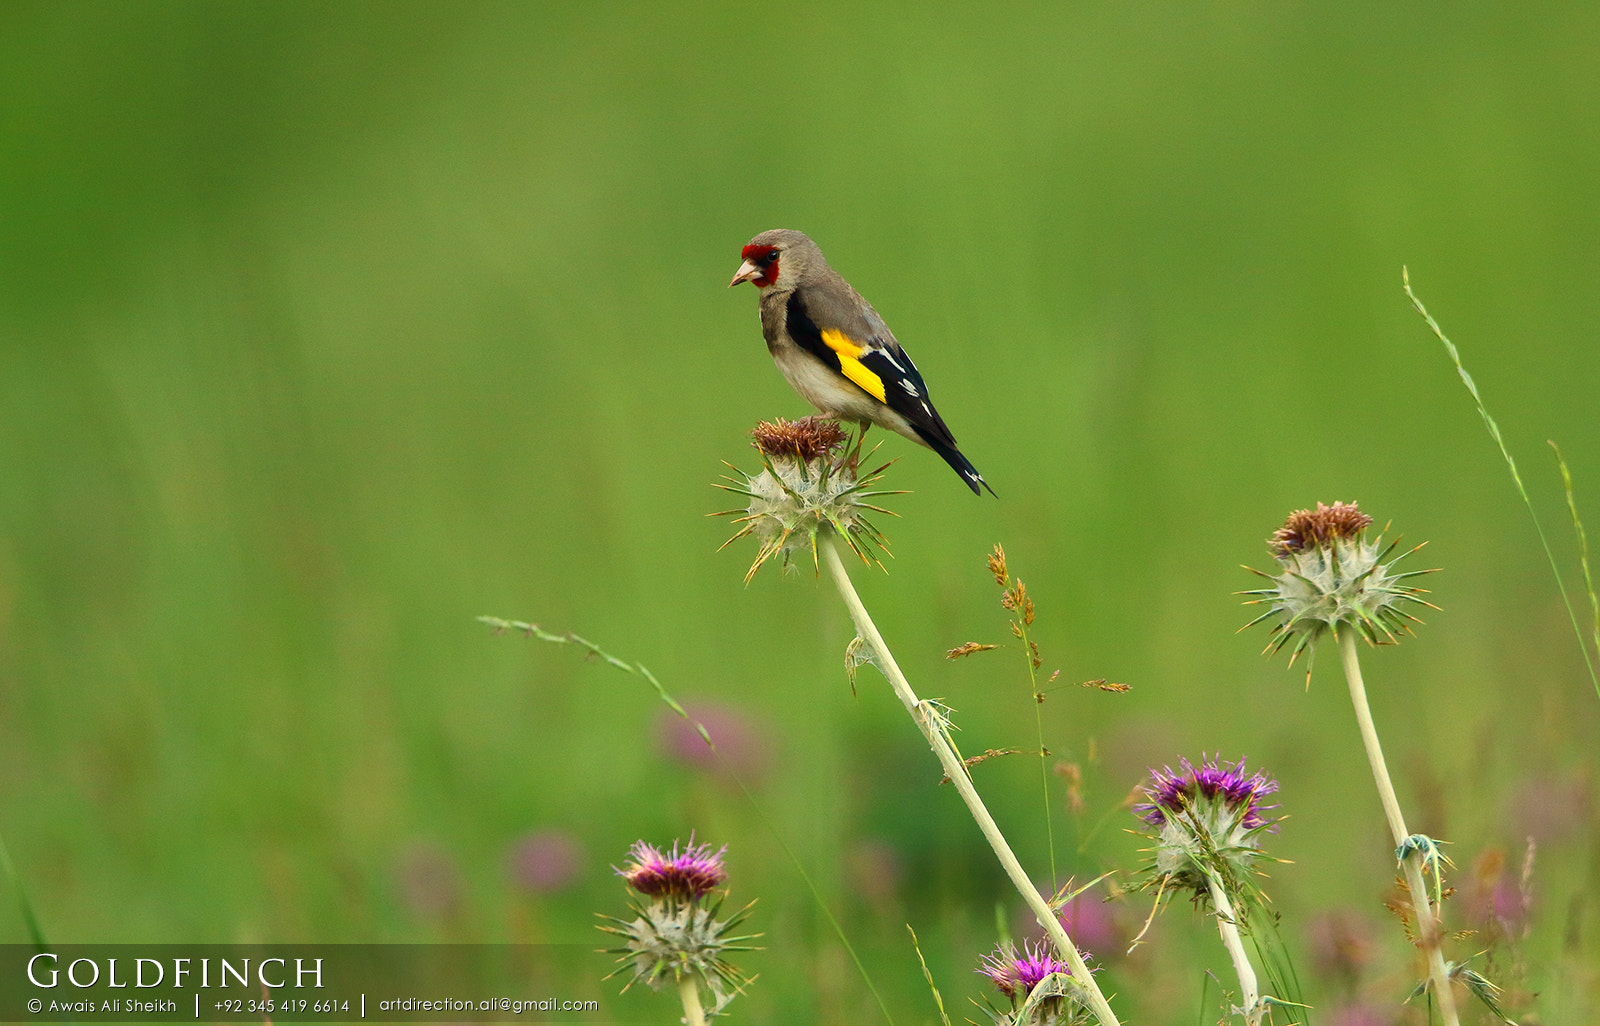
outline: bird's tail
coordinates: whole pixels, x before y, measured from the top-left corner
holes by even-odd
[[[992,496],[998,497],[970,461],[954,446],[924,435],[923,440],[960,475],[975,494],[981,496],[983,489],[987,489]]]

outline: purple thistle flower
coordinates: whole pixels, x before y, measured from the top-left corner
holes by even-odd
[[[1043,942],[1030,942],[1019,949],[1009,944],[984,957],[978,972],[989,977],[1003,995],[1014,1002],[1026,998],[1041,981],[1055,973],[1070,975],[1070,970],[1066,964],[1056,959],[1052,950]]]
[[[706,702],[692,702],[685,705],[688,718],[664,707],[660,710],[655,731],[658,750],[667,758],[689,767],[716,775],[723,775],[721,762],[746,778],[760,778],[774,754],[774,744],[766,724],[755,714],[732,706]],[[702,725],[716,742],[715,753],[707,744],[698,731]]]
[[[508,868],[513,881],[521,888],[532,893],[553,893],[570,887],[579,878],[584,857],[582,846],[572,834],[556,829],[542,829],[525,834],[514,846],[509,859]]]
[[[692,902],[704,896],[726,880],[727,874],[722,862],[726,846],[714,853],[707,844],[695,844],[692,837],[681,852],[676,841],[669,855],[643,841],[636,841],[628,853],[633,863],[625,869],[615,870],[635,890],[649,897],[674,899]]]
[[[1258,845],[1259,834],[1277,827],[1277,819],[1266,814],[1278,806],[1262,804],[1261,799],[1277,790],[1278,784],[1260,772],[1247,773],[1244,758],[1228,766],[1211,757],[1197,767],[1183,758],[1179,772],[1169,767],[1151,771],[1151,781],[1144,789],[1149,801],[1133,805],[1132,812],[1155,830],[1156,845],[1152,881],[1194,890],[1197,896],[1207,897],[1214,882],[1248,871],[1255,860],[1263,856]]]
[[[1205,760],[1197,768],[1185,758],[1181,760],[1182,772],[1175,772],[1169,767],[1152,771],[1152,784],[1144,789],[1152,801],[1133,805],[1133,812],[1152,826],[1165,827],[1171,816],[1179,816],[1198,805],[1201,800],[1221,804],[1231,811],[1243,810],[1238,825],[1248,831],[1268,825],[1264,812],[1278,806],[1261,804],[1259,799],[1276,791],[1279,785],[1259,771],[1249,776],[1245,775],[1245,759],[1224,768],[1215,758]]]

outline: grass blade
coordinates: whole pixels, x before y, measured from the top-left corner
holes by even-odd
[[[1559,568],[1514,460],[1505,443],[1498,425],[1488,411],[1474,381],[1462,363],[1458,349],[1448,338],[1412,290],[1407,269],[1402,267],[1403,289],[1414,307],[1446,349],[1490,434],[1496,443],[1508,467],[1514,483],[1527,508],[1557,584],[1597,696],[1600,697],[1600,679]],[[1591,581],[1590,594],[1594,594]],[[1569,481],[1569,503],[1571,494]]]

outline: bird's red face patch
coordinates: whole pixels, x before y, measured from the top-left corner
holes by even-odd
[[[757,288],[764,288],[774,284],[779,275],[778,247],[769,245],[758,245],[753,244],[744,246],[741,253],[742,258],[755,264],[761,268],[761,276],[750,279]]]

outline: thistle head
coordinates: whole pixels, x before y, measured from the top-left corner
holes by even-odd
[[[721,859],[726,848],[713,852],[710,846],[691,842],[682,849],[675,843],[669,854],[640,840],[629,849],[630,865],[617,871],[637,895],[631,905],[632,920],[605,916],[601,930],[623,938],[623,946],[608,950],[618,956],[618,968],[609,975],[628,973],[626,988],[640,981],[656,989],[664,983],[675,984],[691,978],[705,984],[713,996],[713,1007],[708,1014],[716,1014],[750,982],[724,956],[730,952],[752,950],[745,942],[754,939],[753,935],[734,935],[734,930],[749,915],[749,905],[730,915],[722,916],[722,899],[703,900],[728,879]]]
[[[1426,592],[1405,582],[1433,570],[1394,572],[1395,565],[1421,545],[1391,558],[1399,542],[1384,545],[1382,536],[1368,540],[1363,533],[1374,521],[1354,504],[1338,502],[1292,513],[1267,542],[1280,568],[1280,574],[1251,570],[1271,582],[1270,586],[1241,593],[1251,597],[1246,604],[1266,604],[1269,608],[1247,626],[1273,619],[1267,651],[1289,648],[1291,665],[1303,652],[1306,656],[1308,681],[1315,643],[1324,635],[1345,629],[1358,631],[1370,644],[1393,644],[1419,620],[1403,608],[1408,602],[1437,609],[1419,596]]]
[[[982,957],[977,972],[989,978],[1006,1002],[1008,1007],[990,1011],[996,1026],[1064,1026],[1083,1021],[1084,1008],[1075,998],[1070,968],[1060,960],[1045,942],[1035,941],[1019,947],[1009,943]]]
[[[1227,766],[1214,759],[1203,759],[1198,767],[1183,759],[1177,772],[1169,767],[1151,771],[1151,779],[1144,789],[1147,801],[1134,805],[1132,810],[1152,832],[1156,855],[1151,882],[1192,890],[1198,898],[1208,898],[1212,882],[1239,880],[1264,853],[1259,848],[1260,834],[1276,828],[1278,818],[1268,814],[1277,806],[1264,804],[1263,799],[1277,790],[1278,784],[1261,772],[1247,773],[1244,759]]]
[[[870,502],[877,496],[900,493],[871,490],[888,464],[865,474],[860,473],[860,439],[852,446],[837,421],[812,416],[798,421],[777,420],[758,424],[751,434],[763,468],[755,474],[726,477],[722,488],[748,498],[746,506],[717,515],[737,515],[741,528],[724,545],[753,534],[760,547],[746,578],[747,583],[768,559],[780,555],[786,568],[797,553],[809,551],[816,566],[818,541],[837,536],[868,563],[878,560],[874,550],[886,549],[886,540],[867,518],[868,513],[894,514]]]

